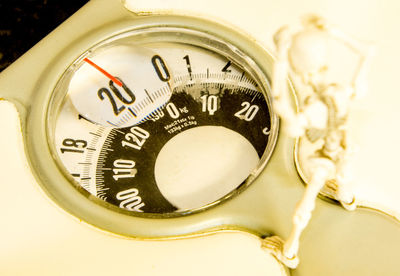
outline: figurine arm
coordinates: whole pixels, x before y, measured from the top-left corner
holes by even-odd
[[[273,67],[272,82],[272,87],[271,91],[273,98],[273,102],[274,110],[282,119],[286,128],[286,132],[293,137],[301,136],[304,132],[306,120],[303,118],[302,114],[296,114],[291,105],[288,90],[288,76],[289,70],[288,53],[291,43],[291,34],[287,26],[285,26],[278,30],[274,37],[274,42],[276,47],[277,57]]]
[[[276,59],[274,63],[273,69],[272,80],[272,94],[275,100],[279,100],[281,96],[283,96],[287,90],[288,65],[288,60],[287,56],[289,47],[290,47],[291,41],[290,33],[287,26],[284,26],[275,33],[274,37],[274,41],[276,49]]]
[[[303,25],[309,25],[326,32],[333,38],[342,43],[352,51],[361,57],[360,58],[358,65],[351,83],[353,90],[353,97],[358,97],[363,96],[366,92],[366,69],[368,68],[368,64],[373,53],[374,49],[373,45],[368,43],[364,43],[353,38],[342,31],[336,27],[329,24],[325,21],[325,19],[316,15],[310,15],[305,17],[303,21]]]
[[[361,56],[353,78],[351,84],[354,90],[353,97],[358,97],[362,96],[366,94],[367,87],[366,86],[367,82],[366,77],[366,71],[368,67],[371,57],[373,54],[374,49],[373,45],[359,41],[346,34],[342,31],[332,26],[324,25],[325,28],[329,33],[332,37],[341,42],[358,55]]]

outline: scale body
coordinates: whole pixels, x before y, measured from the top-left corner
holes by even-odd
[[[235,32],[229,27],[202,18],[170,14],[141,16],[133,14],[117,1],[92,1],[69,20],[29,52],[0,76],[1,97],[14,103],[19,113],[25,150],[31,170],[40,184],[29,175],[19,183],[2,182],[2,189],[12,196],[2,202],[4,216],[11,219],[3,233],[4,240],[12,237],[8,245],[10,250],[19,250],[27,244],[30,226],[37,233],[43,228],[52,230],[35,243],[34,248],[45,242],[54,243],[60,233],[74,242],[76,247],[69,247],[66,251],[55,249],[56,259],[70,258],[74,250],[79,251],[78,241],[85,237],[92,237],[84,252],[94,257],[102,250],[109,261],[119,263],[119,269],[128,264],[127,252],[135,251],[135,239],[174,239],[224,231],[243,231],[262,237],[273,235],[286,237],[290,230],[292,213],[296,203],[304,191],[304,186],[297,172],[294,160],[295,141],[279,133],[271,156],[262,171],[247,188],[228,200],[192,214],[165,218],[139,217],[116,213],[100,206],[82,205],[85,198],[72,187],[65,184],[68,180],[61,174],[51,173],[59,170],[53,159],[52,154],[47,144],[46,124],[49,99],[57,82],[76,55],[102,39],[135,26],[159,26],[166,25],[211,32],[216,36],[229,41],[240,49],[244,49],[258,62],[266,75],[270,74],[272,59],[268,53],[249,36]],[[319,199],[310,224],[303,235],[299,255],[301,262],[296,270],[290,271],[290,275],[397,275],[400,270],[397,265],[397,250],[400,245],[400,227],[395,219],[380,212],[362,208],[349,213],[332,201]],[[111,256],[110,247],[125,254]],[[20,151],[19,162],[26,164]],[[236,250],[233,242],[230,250]],[[49,224],[37,225],[38,221]],[[54,236],[49,235],[52,231],[57,232]],[[97,231],[99,227],[106,232]],[[43,262],[38,256],[36,261]]]

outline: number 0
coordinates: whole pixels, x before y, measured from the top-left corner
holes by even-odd
[[[166,82],[170,80],[170,75],[166,65],[162,58],[158,55],[154,55],[151,60],[152,63],[158,76],[162,81]]]

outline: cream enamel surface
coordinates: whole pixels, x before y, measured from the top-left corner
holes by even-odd
[[[163,242],[128,240],[100,232],[74,219],[62,211],[44,195],[30,173],[23,152],[16,111],[10,104],[0,101],[0,183],[2,195],[0,202],[0,216],[2,220],[0,231],[0,275],[115,275],[126,273],[135,275],[279,275],[280,267],[261,250],[257,239],[245,234],[228,233],[198,238]],[[368,94],[357,106],[352,118],[353,138],[359,150],[355,154],[355,189],[359,198],[369,205],[378,207],[396,215],[400,213],[400,184],[397,176],[400,152],[397,144],[400,139],[400,126],[397,121],[400,116],[398,105],[400,98],[397,87],[400,41],[398,33],[400,3],[394,0],[384,1],[343,1],[314,0],[296,1],[291,0],[275,1],[270,0],[226,1],[215,1],[207,0],[197,6],[197,13],[206,12],[251,33],[258,41],[272,49],[272,35],[282,24],[295,24],[301,15],[311,12],[320,14],[336,25],[359,38],[364,38],[375,43],[377,51],[371,65]],[[199,2],[191,1],[168,1],[170,7],[195,7]]]

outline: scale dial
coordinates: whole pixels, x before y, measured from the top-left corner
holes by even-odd
[[[196,34],[164,28],[141,32],[126,33],[103,43],[108,49],[122,44],[126,47],[137,48],[137,43],[153,52],[168,65],[168,73],[173,79],[172,95],[164,107],[156,112],[143,123],[123,128],[111,128],[96,124],[86,118],[75,107],[68,92],[64,92],[64,97],[57,109],[57,114],[54,124],[54,140],[57,156],[69,177],[91,194],[110,204],[135,214],[143,213],[158,214],[190,213],[216,204],[236,193],[240,187],[247,186],[249,177],[265,165],[265,155],[270,155],[274,141],[271,134],[276,131],[272,122],[268,98],[248,64],[228,52],[216,46],[222,42],[204,43],[204,34]],[[77,62],[65,74],[64,79],[71,79],[71,75],[79,74]],[[94,58],[97,51],[101,52],[102,44],[89,52]],[[68,82],[59,81],[67,88]],[[118,68],[118,64],[113,64],[113,68]],[[57,89],[62,91],[62,84]]]

